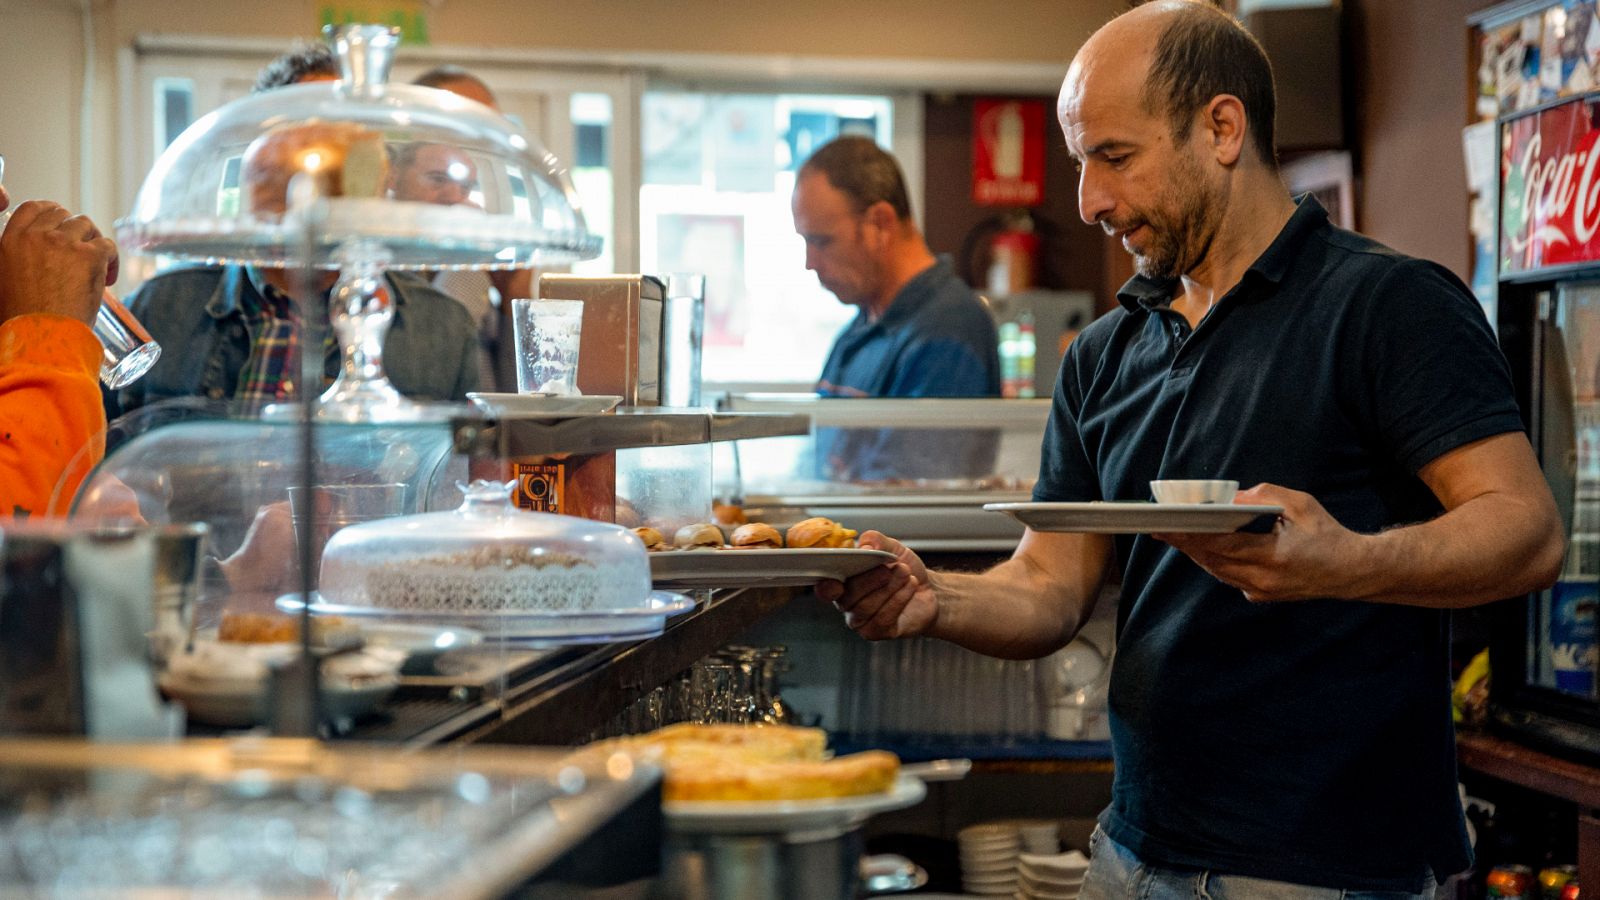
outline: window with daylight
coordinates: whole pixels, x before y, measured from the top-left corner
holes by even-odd
[[[856,310],[838,302],[805,267],[804,244],[795,233],[789,203],[797,169],[819,145],[841,134],[862,134],[890,149],[894,104],[889,96],[753,93],[650,90],[643,95],[641,132],[642,174],[639,198],[641,272],[698,272],[706,276],[703,378],[709,389],[808,390],[814,385],[833,339]]]

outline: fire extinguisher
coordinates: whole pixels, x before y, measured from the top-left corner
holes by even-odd
[[[988,218],[973,228],[965,237],[958,262],[960,276],[969,284],[982,288],[992,297],[1001,298],[1037,287],[1040,282],[1041,229],[1032,215],[1024,209]]]
[[[1036,285],[1036,263],[1040,242],[1030,215],[1024,211],[1016,214],[990,241],[991,259],[987,273],[986,284],[991,295],[1002,297],[1020,293],[1030,289]]]

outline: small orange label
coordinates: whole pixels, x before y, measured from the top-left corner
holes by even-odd
[[[518,483],[513,498],[516,506],[522,509],[538,512],[563,513],[562,487],[565,471],[564,464],[526,463],[511,463],[512,474]]]

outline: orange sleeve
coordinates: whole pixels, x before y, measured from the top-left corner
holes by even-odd
[[[0,323],[0,520],[46,514],[52,496],[75,456],[88,445],[89,457],[74,464],[57,506],[63,510],[89,468],[104,456],[105,419],[98,383],[102,347],[87,325],[63,316],[28,314]]]

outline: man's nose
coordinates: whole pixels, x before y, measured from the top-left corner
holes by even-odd
[[[807,244],[805,252],[805,266],[807,270],[813,271],[817,271],[817,258],[818,254],[815,248]]]
[[[1079,176],[1079,195],[1078,202],[1080,217],[1086,224],[1096,224],[1109,215],[1115,207],[1115,203],[1099,179],[1093,176],[1089,167],[1086,164]]]

